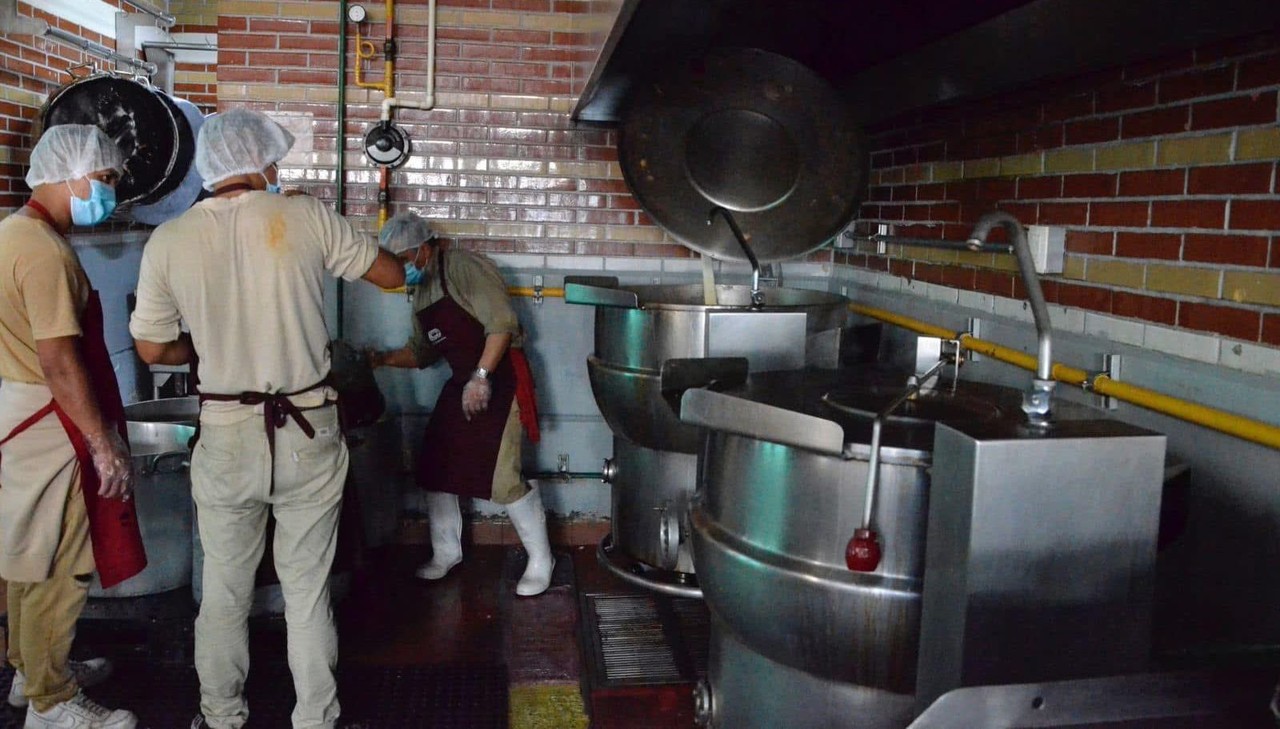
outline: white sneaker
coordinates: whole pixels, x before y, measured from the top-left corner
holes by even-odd
[[[69,667],[79,687],[86,688],[97,685],[105,681],[113,672],[113,665],[107,658],[93,658],[85,661],[69,661]],[[25,692],[26,679],[24,674],[20,671],[15,671],[12,683],[7,698],[7,703],[14,708],[26,708],[29,702]]]
[[[28,705],[24,729],[137,729],[137,717],[131,712],[121,709],[111,710],[96,703],[81,691],[70,699],[52,707],[46,712],[38,712],[33,705]]]

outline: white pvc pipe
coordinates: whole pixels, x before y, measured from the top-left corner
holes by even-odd
[[[429,25],[427,87],[425,100],[419,101],[411,101],[394,97],[384,98],[381,104],[381,121],[390,121],[394,108],[407,108],[423,110],[432,110],[435,105],[435,52],[436,40],[437,0],[429,0]]]

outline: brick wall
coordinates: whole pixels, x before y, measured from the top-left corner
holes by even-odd
[[[1066,227],[1066,272],[1046,280],[1046,297],[1067,307],[1280,347],[1280,198],[1275,169],[1280,150],[1277,90],[1280,86],[1280,36],[1272,34],[1214,45],[980,102],[916,113],[873,129],[871,188],[857,225],[860,233],[874,232],[877,224],[891,224],[898,235],[963,240],[980,214],[996,208],[1009,211],[1022,222]],[[852,252],[838,255],[839,262],[935,284],[1007,297],[1023,295],[1012,257],[893,245],[885,256],[863,243]]]
[[[489,252],[688,257],[688,249],[671,243],[642,211],[627,190],[616,160],[616,131],[599,128],[575,128],[569,118],[583,78],[598,54],[620,4],[595,0],[440,0],[438,9],[436,108],[431,111],[397,110],[396,119],[412,139],[413,155],[392,177],[393,213],[410,207],[435,220],[445,236],[462,245]],[[284,171],[285,179],[326,200],[335,197],[338,3],[222,0],[219,18],[218,100],[221,107],[246,106],[300,117],[313,133],[314,152]],[[382,92],[357,88],[348,73],[348,124],[344,134],[348,165],[347,212],[367,224],[376,213],[377,170],[361,153],[363,137],[378,116]],[[396,96],[420,100],[426,85],[427,1],[400,0],[396,6],[398,45]],[[362,31],[380,52],[366,80],[382,80],[383,4],[371,1]],[[348,62],[354,64],[354,37],[348,42]]]
[[[0,34],[0,215],[6,214],[22,204],[29,192],[23,180],[32,143],[30,137],[32,120],[50,92],[71,79],[65,69],[87,58],[80,50],[62,43],[28,35]],[[113,40],[49,14],[19,0],[17,8],[20,17],[36,17],[78,36],[113,47]]]
[[[85,60],[93,60],[101,66],[104,62],[64,43],[28,35],[6,34],[0,36],[0,217],[21,205],[30,192],[23,181],[32,141],[30,137],[32,122],[49,93],[71,80],[66,68]],[[188,98],[209,113],[216,107],[216,70],[214,66],[186,64],[178,66],[175,82],[175,94]],[[179,24],[172,32],[216,32],[216,0],[177,0],[170,6]],[[115,48],[115,40],[56,17],[20,0],[17,4],[19,16],[40,18],[70,33]],[[106,1],[127,11],[133,11],[117,0]]]
[[[175,69],[174,94],[195,103],[206,113],[211,113],[217,109],[217,64],[178,63]],[[194,33],[217,35],[218,29],[218,0],[169,0],[168,10],[176,19],[176,25],[169,31],[173,34]]]

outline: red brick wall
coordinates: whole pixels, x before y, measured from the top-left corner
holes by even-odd
[[[616,161],[616,131],[574,127],[569,118],[580,87],[616,14],[618,3],[593,0],[440,0],[437,49],[436,108],[431,111],[397,110],[396,120],[412,137],[413,157],[393,174],[393,212],[413,208],[437,221],[444,235],[464,245],[489,252],[688,257],[688,249],[672,244],[642,211],[627,190]],[[315,151],[310,161],[285,170],[285,179],[326,200],[335,198],[338,3],[332,2],[282,3],[246,1],[233,3],[239,13],[228,13],[225,2],[219,21],[218,101],[222,107],[248,106],[278,113],[311,115]],[[345,133],[348,165],[347,213],[370,222],[375,213],[378,171],[361,153],[363,137],[378,117],[381,92],[355,88],[353,71],[348,74],[348,123]],[[396,5],[398,46],[396,95],[419,100],[426,86],[427,0],[399,0]],[[361,29],[378,51],[378,59],[366,69],[368,82],[382,80],[383,9],[381,3],[368,3],[369,21]],[[349,64],[354,64],[354,37],[347,47]]]
[[[106,62],[87,55],[71,45],[29,35],[6,34],[0,37],[0,216],[22,204],[30,192],[23,181],[32,141],[30,137],[32,122],[49,93],[72,80],[65,69],[88,58],[106,68]],[[177,68],[175,93],[191,100],[208,113],[216,108],[216,90],[215,67],[202,65],[181,65]],[[40,18],[65,31],[109,47],[115,47],[115,41],[33,7],[27,3],[18,1],[19,16]],[[216,32],[216,26],[177,25],[172,32]],[[117,0],[107,0],[122,9],[130,10]]]
[[[871,189],[858,221],[860,232],[873,232],[878,223],[892,224],[899,235],[962,240],[981,213],[997,208],[1011,212],[1023,223],[1063,226],[1067,231],[1067,264],[1064,274],[1047,279],[1046,296],[1066,306],[1280,346],[1280,192],[1275,178],[1280,139],[1277,92],[1280,87],[1280,36],[1271,34],[1214,45],[979,102],[914,113],[873,130]],[[1011,257],[895,246],[886,257],[864,244],[838,257],[841,262],[933,283],[1004,296],[1022,296]]]
[[[28,35],[4,34],[0,39],[0,215],[22,204],[29,192],[23,180],[31,145],[30,134],[32,121],[48,93],[70,80],[66,68],[80,62],[84,56],[80,50],[62,43]],[[114,47],[114,41],[19,1],[16,8],[20,17],[42,19],[61,29],[92,41]]]

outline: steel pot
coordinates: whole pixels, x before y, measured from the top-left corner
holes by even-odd
[[[854,715],[863,727],[903,727],[910,720],[916,683],[934,421],[949,419],[998,419],[1017,415],[1018,392],[974,386],[989,399],[969,398],[974,388],[928,396],[934,400],[888,422],[880,451],[880,476],[873,520],[881,536],[883,558],[874,573],[852,572],[845,564],[845,547],[861,522],[870,454],[869,435],[871,419],[900,384],[878,370],[851,372],[774,373],[752,377],[748,388],[729,394],[690,389],[682,400],[682,420],[708,430],[697,495],[690,513],[699,582],[713,618],[713,650],[710,670],[711,722],[714,726],[742,728],[784,726],[837,727]],[[786,698],[763,703],[754,700],[768,686],[779,688]],[[844,394],[823,400],[833,390]]]

